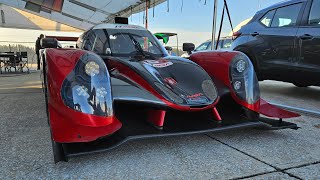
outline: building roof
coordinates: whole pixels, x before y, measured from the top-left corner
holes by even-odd
[[[48,30],[48,28],[39,26],[33,26],[38,22],[34,22],[39,18],[32,17],[32,21],[29,16],[27,16],[16,11],[22,11],[33,15],[42,18],[56,22],[58,27],[62,24],[72,27],[79,30],[86,30],[97,24],[113,22],[116,16],[127,17],[138,12],[144,11],[146,6],[146,0],[90,0],[91,1],[83,0],[9,0],[5,0],[0,3],[0,27],[25,28],[29,29],[28,25],[34,29],[44,30]],[[153,7],[165,1],[166,0],[153,0],[148,6]],[[22,19],[29,23],[21,22],[18,19]]]

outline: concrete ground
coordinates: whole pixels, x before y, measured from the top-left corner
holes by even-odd
[[[254,129],[233,130],[228,132],[178,137],[150,139],[129,142],[109,152],[73,158],[67,163],[53,163],[49,129],[46,123],[45,106],[38,73],[33,73],[26,75],[20,75],[0,76],[0,179],[248,179],[320,179],[320,119],[304,116],[290,120],[298,124],[302,128],[298,130],[289,130],[269,131]],[[320,107],[320,88],[315,87],[305,88],[297,88],[290,84],[270,81],[261,82],[262,96],[269,101],[294,106],[316,110]]]

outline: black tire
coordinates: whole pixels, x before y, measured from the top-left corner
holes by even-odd
[[[63,148],[63,144],[61,143],[55,142],[53,139],[52,133],[51,131],[51,127],[50,127],[51,139],[53,152],[54,158],[54,162],[57,163],[63,161],[67,162],[68,160],[66,156],[65,155],[64,149]],[[48,118],[48,122],[50,122],[50,117],[48,109],[47,108],[48,115],[47,113]],[[48,125],[50,126],[50,124]]]
[[[50,126],[49,110],[48,103],[48,93],[47,86],[47,82],[46,77],[47,79],[45,72],[43,76],[45,82],[44,83],[43,90],[44,88],[45,103],[46,108],[47,122],[48,126]]]
[[[44,91],[45,97],[46,109],[47,121],[49,128],[50,126],[51,139],[53,152],[54,158],[54,162],[57,163],[62,161],[67,162],[68,160],[66,156],[63,148],[63,144],[54,141],[52,135],[50,123],[50,115],[48,107],[48,99],[47,82],[47,77],[45,73],[44,76],[45,81],[44,86]]]
[[[49,109],[48,104],[48,98],[47,93],[47,89],[45,86],[45,94],[44,92],[45,96],[45,102],[46,108],[47,122],[48,126],[50,126],[49,113],[48,107]]]
[[[68,160],[66,156],[65,155],[64,149],[63,148],[63,144],[56,142],[51,138],[52,142],[53,153],[54,157],[54,162],[57,163],[62,161],[67,162]]]

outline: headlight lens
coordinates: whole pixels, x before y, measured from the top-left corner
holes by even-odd
[[[254,104],[255,103],[260,99],[260,91],[258,81],[252,64],[249,58],[245,55],[241,53],[241,54],[235,56],[231,63],[230,70],[231,81],[232,87],[236,94],[240,99],[245,101],[250,104]]]
[[[62,86],[61,95],[64,102],[67,106],[77,111],[88,114],[92,114],[100,116],[113,116],[112,100],[111,91],[110,77],[105,64],[103,60],[97,55],[93,53],[87,52],[86,54],[82,55],[71,73],[67,77],[64,81]]]
[[[242,60],[237,61],[236,66],[236,70],[240,73],[244,72],[246,70],[247,66],[247,65],[246,61],[241,59]]]
[[[87,62],[85,66],[85,70],[86,74],[90,76],[94,76],[98,74],[99,74],[99,66],[96,62],[92,61],[88,61],[90,62]]]
[[[235,90],[237,90],[237,91],[241,89],[241,82],[239,81],[235,81],[233,85]]]
[[[203,80],[202,87],[203,91],[205,95],[213,101],[216,100],[218,95],[216,87],[213,83],[212,80],[205,80],[204,82]]]

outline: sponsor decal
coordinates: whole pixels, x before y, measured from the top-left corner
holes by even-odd
[[[174,64],[170,61],[163,59],[159,60],[145,60],[144,63],[156,68],[162,68],[167,67],[172,65]]]
[[[177,83],[175,79],[171,78],[165,78],[164,81],[169,84],[172,85],[176,85]]]
[[[196,94],[187,96],[187,98],[196,98],[204,95],[202,93],[198,93]]]
[[[204,97],[202,93],[198,93],[196,94],[187,96],[187,103],[192,105],[193,104],[204,104],[208,102],[208,100],[205,96]]]

